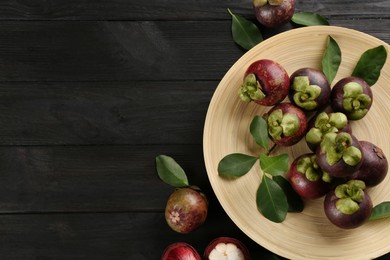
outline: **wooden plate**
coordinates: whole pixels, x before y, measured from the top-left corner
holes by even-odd
[[[220,160],[226,155],[238,152],[258,156],[262,151],[254,142],[249,132],[249,125],[255,115],[261,115],[271,108],[240,101],[236,93],[242,82],[244,72],[251,63],[258,59],[272,59],[281,64],[289,74],[302,67],[309,67],[321,69],[321,59],[325,49],[327,36],[331,35],[338,43],[342,52],[342,62],[332,86],[340,79],[350,75],[361,54],[368,49],[382,45],[390,52],[389,45],[374,37],[351,29],[329,26],[319,26],[295,29],[279,34],[261,43],[243,55],[229,70],[219,84],[212,98],[206,117],[203,142],[205,163],[209,179],[216,195],[227,214],[241,230],[260,245],[277,254],[290,259],[368,259],[384,255],[390,251],[390,218],[368,222],[358,228],[351,230],[344,230],[336,227],[329,222],[323,212],[323,198],[312,201],[305,201],[305,210],[301,213],[289,213],[283,223],[274,223],[264,218],[256,208],[255,195],[261,180],[262,173],[257,163],[246,175],[234,180],[228,180],[218,176],[217,167]],[[389,159],[390,157],[390,59],[388,59],[383,69],[379,80],[373,87],[374,102],[367,116],[360,121],[352,123],[354,134],[360,140],[367,140],[381,147]],[[375,206],[384,201],[390,201],[390,173],[380,185],[368,190]],[[278,148],[274,154],[289,153],[290,162],[299,155],[309,151],[305,143],[302,141],[294,146],[287,148]]]

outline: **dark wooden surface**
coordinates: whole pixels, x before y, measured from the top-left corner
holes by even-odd
[[[202,150],[202,131],[208,104],[219,81],[230,67],[244,52],[232,40],[230,32],[231,21],[227,9],[254,21],[251,1],[233,1],[211,0],[185,1],[103,0],[99,1],[75,0],[31,1],[27,0],[5,0],[0,2],[0,259],[158,259],[167,244],[180,241],[188,242],[201,252],[212,239],[219,236],[233,236],[245,242],[256,260],[272,254],[246,237],[226,215],[213,194],[204,166]],[[188,235],[181,235],[169,230],[163,215],[166,199],[173,190],[157,178],[154,159],[159,154],[167,154],[175,158],[186,171],[191,182],[203,188],[210,201],[209,217],[203,227]],[[297,0],[297,11],[309,11],[321,13],[334,25],[357,29],[390,43],[390,4],[389,0],[355,1],[315,0]],[[274,30],[262,30],[266,38],[294,27],[289,24]],[[380,259],[390,258],[389,254]]]

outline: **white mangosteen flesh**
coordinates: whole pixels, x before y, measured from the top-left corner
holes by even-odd
[[[209,256],[209,260],[245,260],[245,258],[243,253],[235,244],[231,243],[220,243],[216,245],[216,247],[210,252]]]

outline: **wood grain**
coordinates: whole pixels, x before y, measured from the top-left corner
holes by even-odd
[[[0,145],[65,145],[76,144],[80,145],[95,144],[201,144],[204,120],[209,102],[218,82],[214,81],[142,81],[116,82],[0,82],[0,129]]]
[[[250,1],[201,0],[197,1],[85,0],[53,0],[49,1],[5,0],[0,3],[0,259],[159,259],[163,249],[170,243],[184,241],[194,245],[201,253],[209,241],[218,236],[230,236],[238,238],[250,248],[253,259],[264,259],[272,254],[243,233],[222,209],[207,178],[202,151],[203,126],[208,105],[215,89],[226,72],[245,52],[234,43],[231,36],[231,18],[226,8],[255,22]],[[203,189],[210,200],[209,217],[204,227],[185,237],[170,230],[163,219],[164,204],[172,189],[157,178],[153,159],[159,154],[168,154],[175,158],[186,171],[190,181]],[[387,0],[362,1],[302,0],[297,2],[297,11],[314,11],[324,15],[332,24],[366,32],[390,43],[390,6]],[[296,27],[290,24],[271,30],[260,27],[265,39]]]
[[[58,146],[42,147],[38,146],[28,147],[22,146],[0,147],[0,182],[2,186],[0,190],[0,213],[63,212],[75,212],[160,211],[164,210],[167,198],[174,189],[160,180],[157,175],[155,164],[155,157],[160,154],[165,154],[173,157],[185,170],[191,184],[199,186],[210,199],[212,205],[217,205],[204,168],[201,145],[175,146],[176,145],[162,146],[155,145],[151,146],[110,146]]]
[[[170,80],[220,80],[229,68],[244,52],[233,41],[231,35],[231,20],[225,21],[147,21],[99,22],[61,21],[50,23],[39,21],[33,23],[20,21],[8,21],[0,23],[0,29],[2,36],[0,43],[0,81],[122,81],[149,80],[153,81]],[[390,20],[371,19],[360,22],[345,20],[333,20],[332,25],[338,25],[366,32],[386,42],[390,42]],[[281,31],[264,31],[265,39]],[[286,30],[292,27],[286,26],[279,30]]]
[[[228,8],[249,18],[253,13],[250,1],[229,1],[217,0],[209,1],[205,0],[197,1],[187,1],[171,0],[162,2],[154,0],[149,1],[135,0],[130,1],[120,0],[91,1],[83,0],[78,1],[72,0],[38,1],[20,0],[18,1],[6,0],[1,2],[0,7],[0,20],[113,20],[157,20],[161,19],[168,20],[205,20],[228,19],[227,7]],[[325,16],[338,17],[355,16],[360,18],[367,17],[377,17],[382,13],[389,13],[390,9],[386,0],[361,1],[348,0],[343,2],[331,0],[316,1],[310,0],[301,0],[297,2],[297,11],[307,11],[318,12]],[[339,8],[346,5],[349,8]]]
[[[257,255],[262,256],[266,255],[267,251],[248,239],[238,228],[233,225],[230,219],[219,210],[209,212],[208,221],[202,228],[195,231],[192,235],[184,236],[169,229],[165,221],[164,214],[160,212],[117,213],[65,214],[13,215],[0,215],[0,220],[2,236],[0,236],[0,251],[3,259],[137,259],[142,260],[159,259],[166,246],[172,243],[179,241],[190,243],[202,254],[208,243],[215,238],[215,232],[225,236],[235,237],[243,241],[250,249],[253,256]],[[228,226],[233,226],[229,230],[225,229]]]

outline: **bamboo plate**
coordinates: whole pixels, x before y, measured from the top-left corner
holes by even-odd
[[[274,223],[264,218],[256,208],[255,195],[261,180],[262,173],[258,163],[245,175],[237,179],[228,180],[218,176],[217,167],[220,160],[228,154],[238,152],[257,156],[262,152],[254,142],[249,131],[249,125],[255,115],[261,115],[271,108],[257,105],[252,102],[248,104],[239,100],[237,93],[247,67],[255,60],[265,58],[275,60],[283,66],[289,74],[302,67],[309,67],[321,69],[321,60],[326,44],[326,39],[329,34],[338,42],[342,52],[342,62],[332,86],[340,79],[350,75],[360,56],[366,49],[384,45],[390,55],[390,47],[382,41],[369,35],[349,29],[330,26],[318,26],[295,29],[277,35],[254,47],[240,58],[229,70],[219,84],[211,100],[205,122],[203,143],[205,164],[212,187],[223,208],[236,225],[255,242],[281,256],[291,259],[368,259],[378,257],[390,252],[390,218],[368,222],[358,228],[351,230],[343,230],[331,224],[323,213],[323,198],[312,201],[305,201],[305,210],[301,213],[288,213],[286,220],[282,223]],[[367,140],[381,147],[386,155],[390,159],[390,120],[388,116],[390,108],[390,58],[388,58],[377,83],[372,87],[374,99],[371,109],[365,118],[352,124],[354,134],[360,140]],[[390,173],[383,182],[369,191],[374,205],[384,201],[390,201]],[[274,154],[289,153],[290,162],[299,155],[309,151],[305,143],[301,141],[293,147],[276,149]]]

